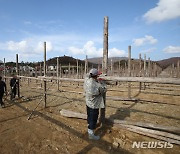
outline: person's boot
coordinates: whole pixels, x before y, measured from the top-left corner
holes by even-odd
[[[88,133],[89,139],[94,140],[99,140],[100,138],[100,136],[95,136],[93,130],[89,129],[88,128]]]

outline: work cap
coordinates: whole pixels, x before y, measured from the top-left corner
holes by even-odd
[[[93,76],[97,76],[101,74],[103,74],[97,70],[98,69],[93,68],[89,71],[89,75],[90,74]]]

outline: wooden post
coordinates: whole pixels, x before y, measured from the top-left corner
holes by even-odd
[[[19,71],[18,58],[18,54],[16,54],[16,75],[19,75]],[[21,80],[17,79],[18,81],[18,85],[17,83],[18,89],[17,87],[18,92],[18,96],[20,99],[20,81]]]
[[[81,62],[81,71],[80,75],[81,73],[81,78],[83,78],[83,67]]]
[[[131,46],[128,46],[128,75],[130,78],[131,74]],[[128,98],[131,98],[131,82],[128,82]]]
[[[144,78],[146,75],[146,54],[144,54]]]
[[[42,67],[40,62],[40,76],[42,76]]]
[[[62,77],[62,65],[60,63],[60,77]]]
[[[46,42],[44,42],[44,77],[46,77],[47,70],[46,69]],[[44,108],[46,108],[46,100],[47,102],[46,97],[47,99],[46,90],[46,82],[44,79]]]
[[[70,79],[71,71],[70,73],[71,69],[71,66],[69,62],[68,71],[68,76]]]
[[[113,76],[113,62],[111,57],[111,76]]]
[[[57,73],[56,74],[58,79],[59,77],[59,57],[57,57],[57,66],[56,71]],[[57,80],[57,90],[59,90],[59,80]]]
[[[150,75],[151,71],[150,58],[148,58],[148,77],[152,76]]]
[[[172,72],[172,76],[171,76],[173,79],[174,75],[174,64],[173,62],[171,70]]]
[[[130,76],[134,76],[132,77],[136,76],[135,69],[135,64],[133,62],[132,71],[132,75]]]
[[[142,68],[141,59],[141,54],[139,54],[139,77],[143,76],[142,75],[141,72],[142,72]]]
[[[144,78],[146,75],[146,54],[144,54]],[[145,81],[143,85],[144,85],[144,89],[145,91],[145,86],[146,88],[145,83]]]
[[[84,74],[86,75],[88,71],[88,58],[86,54],[85,65],[85,69]]]
[[[141,52],[139,55],[139,77],[143,76],[142,75],[142,70],[141,57]],[[140,81],[139,83],[139,92],[141,92],[141,87],[142,83]]]
[[[35,68],[35,76],[37,79],[37,65]],[[36,80],[36,84],[38,81],[39,80]]]
[[[125,65],[124,72],[124,76],[129,76],[126,74],[127,70],[126,72],[127,64],[125,60]]]
[[[76,60],[77,62],[77,78],[79,78],[79,68],[78,59]]]
[[[120,76],[121,70],[121,60],[119,60],[119,69],[118,67],[119,71],[117,72],[119,72],[119,76]]]
[[[6,77],[5,79],[6,75],[6,68],[5,61],[5,57],[4,60],[4,81],[6,84]]]
[[[104,18],[104,34],[103,49],[103,73],[106,74],[108,73],[108,18],[106,15]]]
[[[103,69],[102,70],[104,74],[108,74],[108,18],[106,15],[104,18],[104,34],[103,49],[103,61],[102,65]],[[102,125],[105,123],[105,108],[101,108],[100,112],[100,116],[99,121]],[[104,99],[104,103],[106,106],[106,95],[105,93],[103,97]]]
[[[179,78],[180,76],[180,60],[178,60],[177,65],[177,78]]]
[[[16,54],[16,75],[19,75],[19,71],[18,58],[18,54]]]

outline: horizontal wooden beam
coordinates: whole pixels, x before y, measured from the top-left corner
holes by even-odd
[[[120,77],[108,76],[105,76],[101,77],[101,78],[108,81],[114,81],[129,82],[139,82],[152,83],[156,83],[169,84],[173,84],[180,85],[180,79],[176,78],[157,78],[141,77]]]
[[[153,83],[170,84],[180,85],[180,79],[176,78],[156,78],[140,77],[122,77],[106,76],[102,76],[99,78],[101,78],[107,81],[112,81],[129,82],[136,82]],[[38,80],[44,80],[48,81],[55,80],[63,81],[76,82],[84,82],[84,79],[79,79],[65,78],[49,77],[39,76],[38,78],[34,77],[18,76],[20,78],[24,78]]]
[[[175,133],[179,134],[180,130],[179,128],[177,128],[173,127],[156,125],[148,123],[136,122],[132,122],[123,120],[111,119],[106,119],[114,124],[113,125],[113,126],[122,128],[136,133],[151,137],[165,141],[170,142],[175,144],[180,145],[180,136],[175,134],[173,133]],[[87,119],[87,115],[85,114],[72,111],[63,109],[60,112],[61,115],[66,117],[73,118],[77,118],[86,120]],[[172,133],[169,133],[170,132]]]

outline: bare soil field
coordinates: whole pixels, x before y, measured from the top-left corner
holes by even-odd
[[[56,82],[49,82],[47,86],[48,90],[47,99],[47,108],[44,109],[44,102],[42,101],[29,120],[27,120],[29,115],[43,97],[43,90],[40,82],[31,81],[30,85],[28,85],[27,81],[21,81],[21,98],[10,101],[8,96],[5,100],[6,108],[0,108],[0,154],[22,154],[26,153],[31,154],[69,154],[81,153],[98,154],[103,154],[110,153],[114,154],[118,153],[153,154],[178,154],[180,150],[180,146],[173,144],[173,149],[144,149],[132,148],[132,143],[135,141],[158,141],[157,139],[137,134],[124,129],[118,128],[108,123],[104,127],[96,129],[96,134],[100,134],[101,138],[99,141],[93,141],[88,139],[87,132],[87,124],[86,120],[62,117],[59,110],[64,109],[82,113],[86,113],[86,107],[84,95],[72,92],[72,91],[83,92],[82,82],[81,84],[65,82],[61,83],[60,90],[68,90],[72,93],[59,91],[58,92]],[[140,99],[136,102],[130,101],[117,101],[107,100],[106,116],[110,118],[135,122],[142,122],[161,125],[164,126],[173,126],[179,128],[180,126],[180,86],[170,85],[150,84],[146,84],[146,88],[139,92],[138,84],[132,83],[132,97]],[[121,83],[116,86],[109,86],[108,89],[107,96],[112,96],[127,97],[127,83]]]

